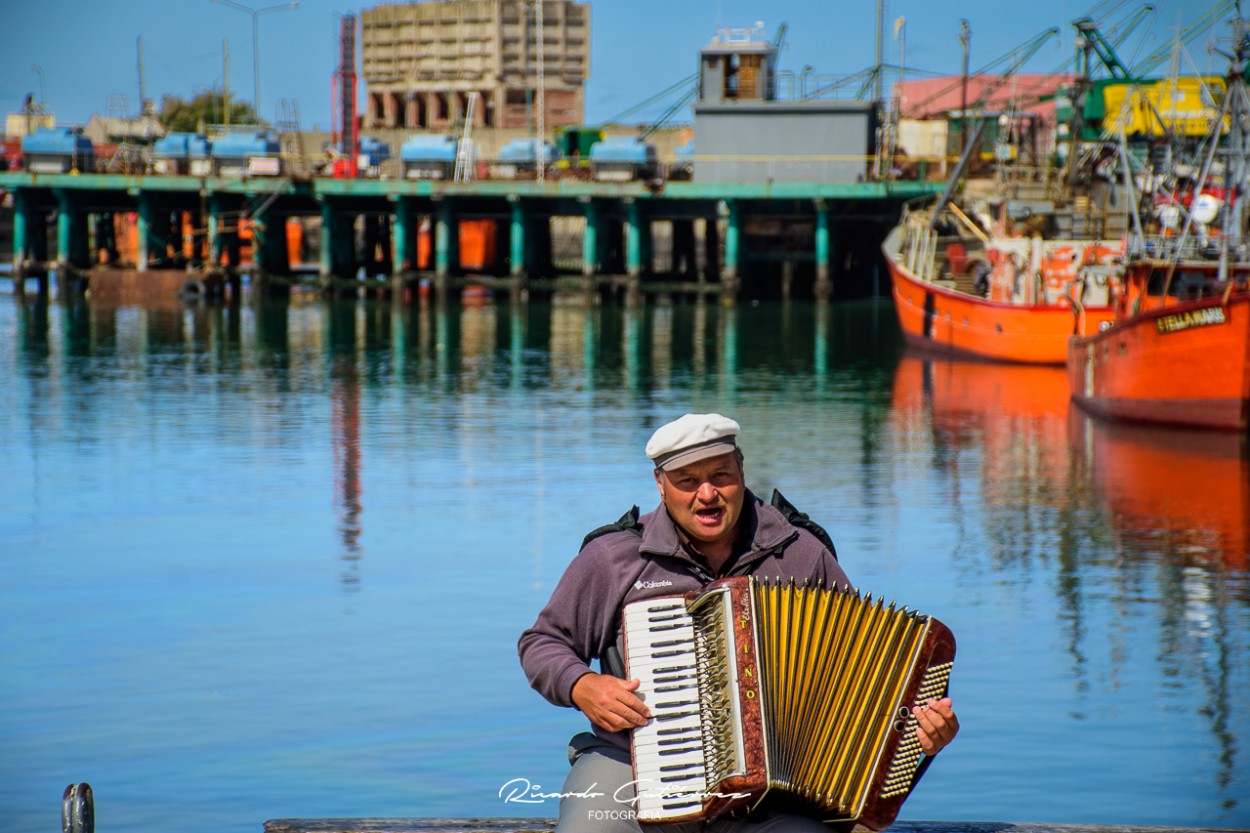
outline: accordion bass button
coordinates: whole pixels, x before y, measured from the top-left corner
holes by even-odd
[[[911,713],[907,706],[901,706],[898,710],[898,717],[902,720],[907,720],[911,715]]]

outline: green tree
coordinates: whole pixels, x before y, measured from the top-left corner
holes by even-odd
[[[208,125],[226,123],[226,99],[219,90],[200,92],[189,100],[170,94],[162,96],[159,119],[167,132],[200,132]],[[238,101],[231,96],[229,102],[229,123],[233,125],[261,124],[251,104]]]

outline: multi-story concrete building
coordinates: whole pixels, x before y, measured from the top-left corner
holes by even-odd
[[[375,6],[361,13],[363,74],[365,85],[364,128],[446,129],[457,124],[466,111],[472,92],[478,95],[473,121],[478,126],[506,128],[526,127],[536,122],[537,93],[540,70],[534,0],[428,0]],[[582,123],[584,108],[583,86],[589,71],[590,11],[588,3],[571,0],[544,0],[542,67],[546,127]]]

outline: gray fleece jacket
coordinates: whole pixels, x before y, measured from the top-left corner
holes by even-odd
[[[715,578],[683,548],[675,525],[662,504],[640,518],[642,536],[629,531],[612,531],[587,543],[570,564],[534,625],[522,634],[518,644],[521,663],[531,685],[551,703],[572,707],[571,691],[575,682],[591,670],[589,662],[602,658],[613,644],[624,655],[621,615],[625,604],[643,599],[698,590]],[[850,582],[831,552],[812,534],[789,523],[780,512],[747,491],[742,521],[747,525],[737,557],[728,564],[726,575],[752,575],[762,578],[819,582],[846,587]],[[595,726],[596,734],[624,749],[629,748],[628,733],[610,733]]]

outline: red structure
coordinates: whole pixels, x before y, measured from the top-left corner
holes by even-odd
[[[357,109],[356,36],[356,16],[351,14],[344,14],[340,22],[340,61],[334,77],[334,91],[338,100],[336,109],[339,113],[338,138],[340,157],[333,166],[334,177],[353,178],[357,175],[357,159],[359,148]]]

